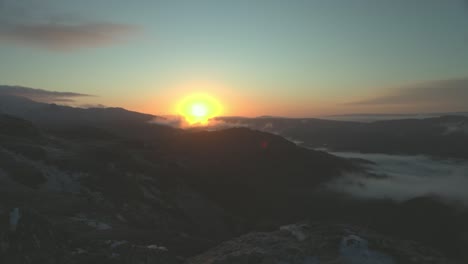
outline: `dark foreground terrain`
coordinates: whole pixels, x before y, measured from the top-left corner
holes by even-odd
[[[466,263],[468,259],[468,212],[460,204],[449,204],[431,196],[415,198],[404,202],[388,200],[361,200],[329,190],[326,186],[328,182],[349,173],[367,174],[363,165],[368,161],[343,159],[324,152],[304,149],[279,136],[246,128],[234,128],[216,131],[187,131],[151,124],[153,117],[120,109],[82,109],[37,103],[20,98],[2,98],[0,121],[0,263],[234,263]]]

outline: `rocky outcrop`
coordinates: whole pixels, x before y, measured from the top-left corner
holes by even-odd
[[[403,263],[426,264],[436,264],[453,263],[441,256],[438,252],[424,247],[416,243],[392,238],[357,227],[348,225],[335,225],[316,223],[314,224],[297,224],[285,226],[276,231],[270,232],[254,232],[226,242],[204,253],[189,260],[188,264],[218,264],[239,263],[300,264],[330,264],[334,263],[353,264],[392,264]]]

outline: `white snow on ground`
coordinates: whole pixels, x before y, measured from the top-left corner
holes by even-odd
[[[42,173],[46,179],[46,182],[40,186],[41,189],[47,191],[65,192],[78,193],[80,192],[81,186],[78,179],[84,175],[81,173],[71,173],[65,172],[53,166],[50,166],[40,161],[32,160],[24,156],[8,150],[2,148],[2,151],[7,153],[18,162],[21,162],[32,166]]]
[[[143,192],[144,197],[151,200],[159,200],[153,193],[155,192],[155,188],[151,187],[153,186],[148,186],[140,185],[140,188]]]
[[[109,240],[105,242],[110,245],[110,249],[111,247],[112,249],[125,244],[129,242],[125,240],[115,241],[117,240]]]
[[[81,222],[85,223],[89,226],[101,231],[106,230],[112,229],[112,226],[106,223],[97,221],[97,220],[87,218],[85,215],[79,214],[81,215],[79,215],[75,217],[71,217],[72,220]]]
[[[21,218],[21,216],[19,208],[14,208],[10,213],[10,231],[15,232],[18,224]]]
[[[75,193],[79,193],[81,187],[79,182],[79,178],[82,177],[82,174],[76,173],[67,173],[60,170],[54,167],[49,166],[39,163],[35,166],[40,169],[47,180],[40,188],[50,191],[67,192]]]
[[[354,235],[349,235],[342,238],[339,249],[340,256],[344,264],[393,264],[395,263],[391,257],[382,253],[372,250],[368,248],[368,241],[358,236]]]
[[[113,228],[109,225],[105,223],[99,222],[88,222],[88,226],[89,225],[96,228],[98,230],[108,230]]]
[[[449,123],[443,124],[441,125],[445,128],[444,135],[449,135],[451,134],[460,132],[468,134],[468,123],[462,122],[459,122],[455,123]]]
[[[302,146],[300,145],[304,144],[304,142],[299,140],[294,139],[289,137],[285,137],[285,139],[299,146]]]
[[[153,249],[163,251],[168,251],[168,249],[167,248],[163,246],[153,245],[148,245],[147,248],[149,249]]]
[[[304,241],[307,237],[306,233],[303,231],[302,226],[293,224],[291,225],[280,226],[280,230],[284,230],[289,232],[299,241]]]
[[[76,249],[72,251],[73,256],[74,255],[79,254],[77,255],[87,253],[87,251],[83,249],[79,248],[76,248]]]
[[[320,262],[318,258],[314,256],[307,256],[304,260],[303,264],[320,264]]]
[[[121,214],[117,214],[116,216],[118,220],[120,220],[122,222],[126,223],[127,221]]]

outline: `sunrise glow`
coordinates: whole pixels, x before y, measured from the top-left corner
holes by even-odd
[[[179,115],[183,116],[189,125],[206,125],[211,118],[218,116],[222,114],[222,106],[220,102],[215,98],[207,94],[192,94],[182,99],[179,103],[177,107],[177,111]]]

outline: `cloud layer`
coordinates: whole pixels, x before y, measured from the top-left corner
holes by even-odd
[[[18,86],[12,86],[0,85],[0,96],[18,96],[27,98],[35,101],[49,103],[70,103],[75,101],[75,99],[82,97],[91,97],[92,95],[78,93],[68,92],[64,92],[48,91],[44,90]]]
[[[105,46],[119,42],[126,39],[129,36],[137,31],[138,27],[123,24],[103,23],[89,23],[85,24],[15,24],[4,26],[0,29],[0,42],[7,42],[16,43],[29,46],[44,48],[52,50],[68,51],[78,49]]]
[[[468,79],[454,79],[450,80],[440,80],[420,83],[399,88],[397,91],[392,94],[382,96],[349,103],[349,105],[398,105],[421,104],[448,105],[460,105],[465,104],[468,100]]]
[[[339,156],[351,158],[360,158],[369,160],[375,163],[375,165],[370,165],[369,169],[380,177],[372,177],[356,174],[343,176],[335,181],[330,185],[333,189],[350,193],[358,197],[367,198],[390,198],[399,201],[404,201],[413,198],[428,195],[436,195],[451,200],[463,201],[468,206],[468,192],[465,190],[468,185],[468,162],[459,160],[438,160],[423,156],[408,156],[377,154],[347,153],[331,153]]]

